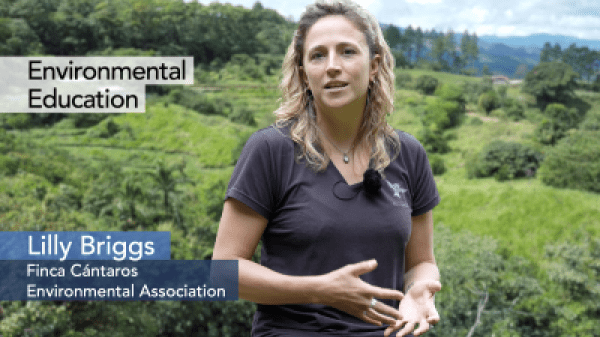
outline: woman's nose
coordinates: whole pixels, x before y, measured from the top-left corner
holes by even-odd
[[[340,65],[340,61],[339,56],[334,53],[330,53],[332,54],[328,57],[327,70],[329,72],[339,72],[341,69]]]

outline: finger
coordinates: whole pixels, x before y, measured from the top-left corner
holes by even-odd
[[[372,308],[367,313],[368,316],[384,324],[392,325],[396,323],[396,319],[393,318],[382,314],[376,310]]]
[[[384,332],[384,336],[387,337],[394,331],[395,331],[401,328],[403,324],[407,323],[404,321],[398,320],[400,321],[396,321],[395,324],[389,326]]]
[[[373,297],[381,299],[388,299],[401,301],[404,297],[404,294],[398,290],[383,288],[371,285],[370,288],[369,292],[370,291]]]
[[[353,264],[346,266],[351,269],[350,270],[351,274],[358,276],[369,272],[373,270],[377,267],[377,261],[373,259],[372,260],[364,261]]]
[[[358,316],[359,318],[368,323],[375,324],[373,325],[381,326],[381,322],[369,317],[369,313],[368,311],[364,311],[360,316]]]
[[[431,324],[435,324],[439,322],[440,318],[438,313],[437,310],[434,309],[433,315],[432,313],[427,319],[427,322]]]
[[[432,300],[428,302],[428,309],[427,322],[431,324],[436,324],[440,319],[439,314],[435,307],[435,302],[434,304],[433,298]]]
[[[425,332],[429,330],[430,326],[425,320],[423,320],[419,323],[419,327],[412,333],[416,336],[418,336]]]
[[[386,304],[381,302],[377,302],[377,304],[372,308],[374,309],[380,313],[388,316],[394,318],[394,323],[402,318],[400,312],[396,309]]]
[[[414,330],[415,323],[409,322],[396,334],[396,337],[399,337],[404,336],[408,334],[412,331]]]
[[[427,287],[432,294],[435,294],[436,292],[441,290],[441,284],[439,281],[433,280],[428,280],[426,284]]]

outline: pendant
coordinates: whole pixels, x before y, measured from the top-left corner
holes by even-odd
[[[343,156],[343,160],[345,164],[348,164],[349,163],[349,159],[348,155],[344,153]]]

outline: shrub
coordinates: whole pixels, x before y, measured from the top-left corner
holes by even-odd
[[[468,120],[468,125],[479,126],[479,125],[483,125],[485,123],[478,117],[469,117]]]
[[[224,68],[219,72],[228,78],[234,78],[244,80],[264,80],[264,70],[256,62],[254,58],[246,54],[233,54],[229,62],[225,64]]]
[[[453,104],[452,102],[445,102],[441,100],[437,100],[429,101],[423,111],[422,120],[423,125],[436,125],[436,128],[443,130],[448,128],[451,126],[450,119],[449,115],[450,115],[449,111],[453,110],[453,108],[457,109],[457,104]]]
[[[514,121],[518,121],[523,119],[525,118],[524,109],[523,105],[517,100],[512,98],[507,98],[504,102],[504,106],[505,112],[507,117]]]
[[[6,114],[3,119],[4,126],[10,129],[26,129],[31,127],[31,119],[32,114],[26,113],[17,113],[13,114]]]
[[[454,84],[446,83],[447,84],[442,84],[435,90],[435,95],[445,100],[459,102],[465,104],[466,102],[464,95],[465,91],[463,87]]]
[[[464,95],[464,89],[458,85],[448,84],[443,84],[435,91],[435,95],[440,98],[441,98],[444,103],[443,106],[447,113],[449,121],[449,127],[453,127],[458,125],[460,121],[461,116],[465,113],[466,101]]]
[[[490,237],[479,237],[469,232],[452,230],[439,223],[436,227],[435,246],[436,258],[444,289],[436,294],[436,307],[441,318],[434,328],[427,333],[433,336],[467,336],[471,328],[475,336],[533,336],[529,331],[536,324],[530,321],[520,325],[521,317],[531,318],[531,310],[522,305],[543,294],[543,289],[536,278],[533,264],[520,257],[504,257],[498,252],[499,243]],[[540,333],[544,328],[536,329],[536,336],[550,336],[551,334]],[[481,320],[476,325],[478,310],[482,310]]]
[[[257,125],[256,120],[255,120],[253,111],[249,109],[244,107],[245,108],[236,109],[229,115],[229,119],[233,122],[234,122],[250,126],[255,126]]]
[[[592,90],[595,92],[600,92],[600,75],[597,75],[595,80],[593,84],[592,85]]]
[[[450,151],[450,147],[448,142],[450,138],[448,134],[442,130],[438,129],[435,125],[424,125],[420,132],[418,134],[418,139],[423,145],[425,149],[428,153],[446,153]]]
[[[11,176],[17,173],[19,166],[19,160],[10,155],[6,156],[7,155],[0,154],[0,174]]]
[[[212,115],[223,115],[226,108],[231,106],[230,104],[222,101],[208,98],[207,96],[190,88],[184,87],[179,87],[181,88],[171,90],[168,96],[170,102],[178,104],[203,114]]]
[[[109,138],[117,134],[120,130],[120,126],[114,122],[112,118],[105,119],[97,125],[87,130],[87,134],[89,137],[98,138]]]
[[[600,137],[598,137],[597,132],[580,130],[573,133],[568,137],[560,141],[556,146],[549,150],[543,164],[540,169],[540,178],[543,183],[554,187],[580,189],[600,193]]]
[[[398,88],[410,88],[412,84],[413,79],[411,75],[407,73],[401,72],[396,76],[395,80],[397,89]]]
[[[598,327],[598,303],[600,299],[600,292],[598,288],[600,280],[600,262],[600,239],[586,236],[576,242],[566,242],[546,246],[546,259],[550,261],[547,268],[549,278],[555,286],[553,290],[561,300],[560,307],[565,309],[553,311],[555,316],[551,320],[560,331],[555,335],[568,336],[592,336],[597,335]],[[579,314],[574,314],[571,308],[576,307]]]
[[[414,107],[422,103],[422,101],[420,98],[420,97],[409,96],[404,99],[404,104],[406,104]]]
[[[445,153],[451,150],[448,144],[450,137],[446,132],[449,129],[458,125],[462,116],[465,111],[465,104],[462,93],[462,88],[450,85],[444,85],[435,93],[441,97],[430,98],[421,116],[421,120],[423,127],[417,136],[428,152],[439,153]]]
[[[489,115],[491,111],[499,107],[500,107],[500,101],[498,96],[495,91],[491,90],[480,95],[478,102],[479,107],[482,109]]]
[[[417,79],[416,85],[416,89],[422,92],[423,94],[428,95],[432,95],[435,91],[439,84],[439,82],[436,78],[429,75],[423,75],[418,78]]]
[[[76,127],[83,128],[92,126],[96,125],[112,114],[104,113],[72,113],[67,117],[74,121],[73,125]]]
[[[507,93],[508,87],[507,85],[502,85],[497,88],[497,92],[499,96],[501,103],[502,104],[503,104],[507,97]]]
[[[596,112],[591,112],[591,111],[586,114],[586,116],[584,120],[583,120],[579,126],[580,130],[595,131],[600,131],[600,111]]]
[[[571,66],[563,62],[541,62],[530,71],[526,76],[523,83],[522,91],[530,94],[534,96],[538,105],[543,109],[548,103],[558,102],[562,102],[572,95],[573,91],[577,85],[575,79],[580,76],[573,70]]]
[[[478,103],[478,99],[482,93],[493,90],[493,84],[490,77],[486,77],[480,82],[468,82],[464,83],[464,91],[466,100],[471,103]]]
[[[15,138],[15,136],[11,134],[6,132],[3,128],[0,128],[0,154],[6,153],[10,151],[14,148]]]
[[[575,108],[568,109],[563,105],[559,103],[554,103],[547,106],[544,112],[545,118],[536,130],[536,137],[540,143],[554,145],[557,141],[565,136],[568,130],[576,127],[580,120],[580,117]]]
[[[429,159],[433,174],[436,175],[441,175],[445,173],[446,169],[445,164],[443,159],[440,155],[436,155],[434,154],[430,156],[429,155]]]
[[[494,177],[500,181],[522,177],[530,177],[534,176],[543,158],[541,154],[530,147],[519,143],[499,141],[494,141],[486,145],[470,165],[468,172],[469,178],[478,177]]]

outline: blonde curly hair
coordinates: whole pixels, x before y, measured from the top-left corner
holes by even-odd
[[[301,71],[305,39],[310,28],[321,18],[332,15],[341,15],[350,21],[364,34],[369,47],[370,57],[380,56],[379,67],[374,80],[370,85],[362,123],[359,129],[354,146],[364,138],[373,150],[370,160],[370,167],[382,173],[400,151],[400,142],[397,134],[387,122],[385,116],[393,112],[394,80],[394,58],[384,38],[377,20],[369,13],[354,2],[347,0],[318,0],[313,4],[309,5],[300,18],[298,27],[285,56],[282,67],[283,78],[279,86],[282,92],[280,107],[274,112],[277,118],[276,127],[290,127],[290,137],[301,147],[297,159],[305,159],[308,165],[317,171],[325,170],[331,159],[322,150],[315,121],[314,111]]]

